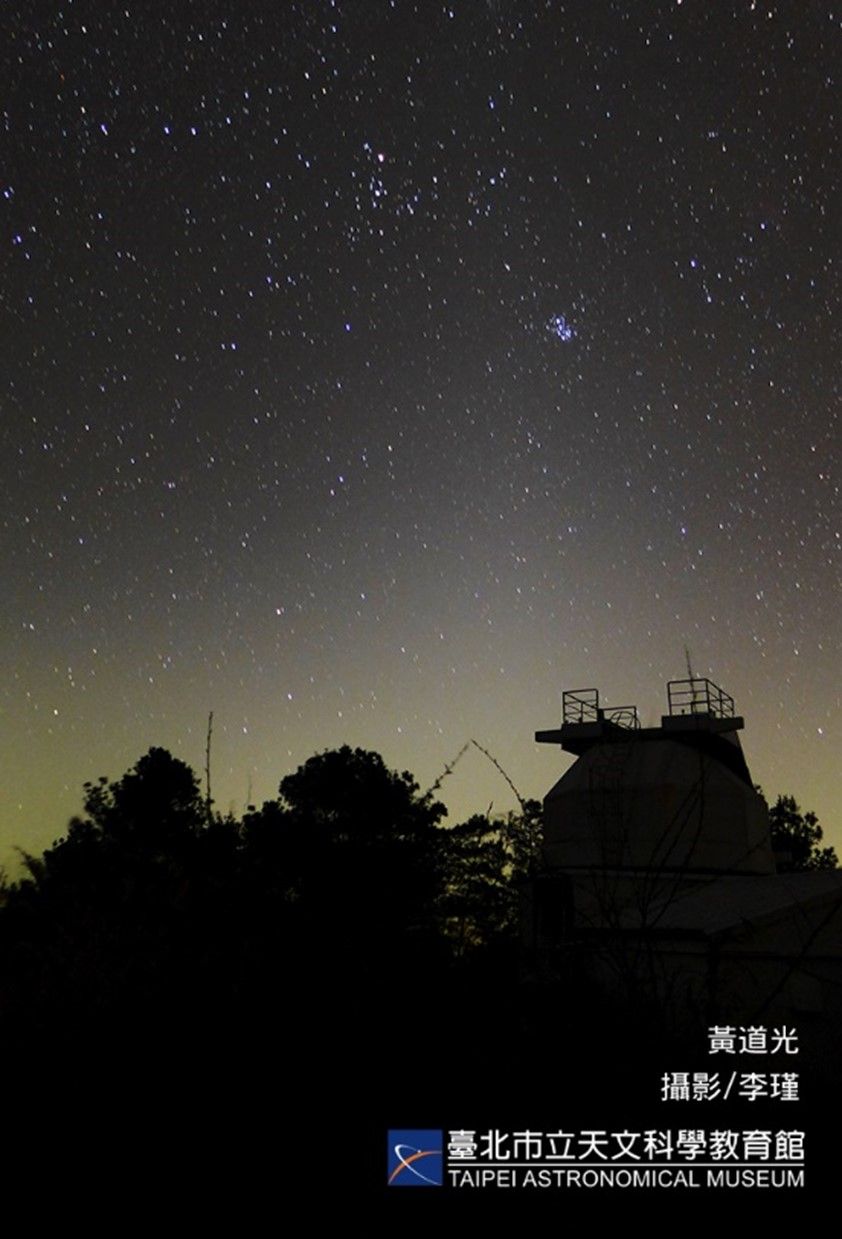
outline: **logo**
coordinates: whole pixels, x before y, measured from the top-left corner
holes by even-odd
[[[388,1132],[387,1182],[390,1187],[418,1187],[443,1186],[443,1145],[442,1132],[438,1130],[392,1130]]]

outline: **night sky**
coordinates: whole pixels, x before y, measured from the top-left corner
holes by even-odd
[[[208,713],[214,710],[213,793],[222,812],[275,795],[279,779],[315,752],[344,743],[373,749],[428,787],[471,737],[491,751],[523,795],[542,797],[570,759],[533,741],[534,730],[558,724],[560,690],[597,685],[608,702],[635,702],[650,725],[666,709],[664,683],[691,666],[735,695],[751,771],[770,798],[784,791],[818,812],[830,842],[842,843],[840,792],[838,383],[835,75],[840,59],[838,20],[819,0],[782,4],[749,0],[356,2],[13,0],[4,12],[2,186],[3,748],[0,859],[13,864],[13,844],[39,850],[62,833],[88,778],[118,777],[155,743],[202,769]],[[440,787],[453,819],[516,802],[494,765],[472,747]]]

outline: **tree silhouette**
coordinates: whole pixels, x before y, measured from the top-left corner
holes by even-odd
[[[243,824],[244,864],[253,890],[267,893],[270,886],[295,927],[296,939],[334,975],[370,976],[429,947],[437,932],[436,905],[443,880],[443,856],[437,824],[447,810],[428,794],[421,794],[411,774],[390,771],[377,753],[346,747],[314,756],[280,783],[279,799],[246,816]]]
[[[772,844],[775,854],[778,872],[833,869],[838,867],[838,858],[833,847],[819,847],[824,836],[816,814],[810,811],[803,813],[793,796],[780,795],[769,811],[769,816]]]
[[[70,881],[71,875],[96,881],[103,865],[148,863],[156,858],[182,856],[201,831],[205,818],[199,786],[192,769],[163,749],[153,747],[119,781],[111,783],[103,776],[95,783],[84,784],[84,809],[87,816],[70,820],[67,834],[46,851],[41,861],[26,855],[26,865],[32,879],[41,885]]]
[[[502,1027],[514,1010],[509,1000],[517,982],[519,879],[528,871],[539,819],[537,803],[493,822],[479,817],[451,831],[440,824],[446,810],[406,772],[391,771],[377,753],[346,747],[316,755],[281,781],[278,797],[237,821],[209,813],[193,770],[161,748],[153,748],[119,779],[85,783],[84,811],[41,857],[28,856],[26,877],[6,887],[0,900],[0,1025],[6,1026],[6,1049],[38,1058],[48,1052],[58,1030],[77,1062],[101,1073],[130,1059],[161,1079],[176,1070],[171,1045],[202,1046],[193,1059],[219,1067],[231,1050],[266,1062],[277,1044],[299,1064],[333,1062],[339,1025],[345,1052],[374,1071],[394,1051],[390,1032],[397,1023],[412,1029],[427,1047],[424,1072],[415,1075],[419,1095],[442,1067],[431,1050],[444,1019],[483,1011]],[[339,1058],[331,1068],[337,1088],[344,1069]]]
[[[109,785],[103,777],[98,784],[86,784],[85,810],[102,835],[125,838],[134,837],[148,847],[166,846],[181,838],[195,835],[205,820],[206,814],[197,779],[191,768],[162,748],[152,747],[120,781]]]
[[[6,890],[0,925],[0,979],[12,1026],[26,1035],[49,1036],[49,1029],[61,1028],[66,1038],[81,1044],[133,1035],[164,1017],[175,1022],[193,1011],[197,1022],[204,1008],[232,986],[230,897],[239,838],[235,824],[217,819],[207,826],[205,808],[193,770],[163,749],[154,747],[116,783],[103,778],[85,785],[84,815],[71,820],[67,832],[39,857],[25,856],[26,877]]]
[[[460,957],[482,946],[515,944],[519,936],[522,885],[534,872],[539,856],[542,807],[538,801],[522,801],[521,812],[511,812],[503,818],[476,815],[445,832],[447,845],[446,884],[442,907],[446,928]]]

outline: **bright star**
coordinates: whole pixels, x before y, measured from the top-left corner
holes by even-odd
[[[568,321],[564,315],[558,314],[550,317],[546,325],[546,329],[553,335],[563,342],[567,342],[574,338],[576,333],[574,327]]]

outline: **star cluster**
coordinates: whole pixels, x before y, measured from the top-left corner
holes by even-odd
[[[428,786],[471,735],[494,753],[524,794],[542,796],[561,770],[558,754],[534,746],[532,731],[556,723],[561,688],[597,684],[611,700],[636,700],[649,722],[663,709],[663,681],[684,673],[685,655],[733,694],[747,722],[746,756],[767,793],[792,792],[839,833],[838,392],[834,100],[839,18],[819,3],[561,3],[191,0],[176,5],[36,0],[7,14],[2,185],[4,656],[8,769],[0,802],[2,846],[42,847],[60,832],[86,778],[119,775],[154,743],[202,767],[208,711],[214,710],[214,793],[222,810],[272,795],[281,776],[316,751],[343,741],[373,748]],[[497,772],[472,750],[441,788],[455,815],[512,803]]]

